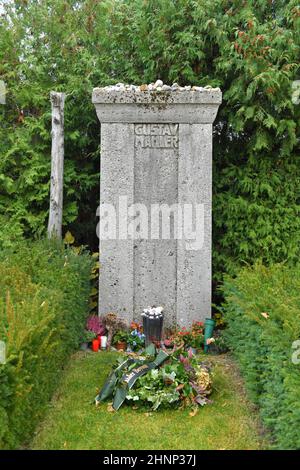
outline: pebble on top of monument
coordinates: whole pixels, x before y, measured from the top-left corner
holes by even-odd
[[[143,309],[149,305],[163,305],[166,325],[188,326],[195,320],[202,320],[211,315],[211,208],[212,186],[212,125],[222,99],[220,88],[171,85],[164,85],[160,79],[148,85],[125,85],[121,83],[111,86],[94,89],[92,98],[101,126],[101,165],[100,204],[97,215],[101,218],[97,227],[100,243],[99,315],[114,311],[128,321],[139,318]]]

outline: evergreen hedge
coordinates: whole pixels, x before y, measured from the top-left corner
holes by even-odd
[[[239,273],[236,279],[225,279],[224,290],[226,302],[224,308],[226,321],[228,326],[225,332],[227,342],[238,361],[252,400],[259,406],[263,422],[270,433],[273,447],[280,449],[300,449],[300,306],[300,265],[290,268],[282,264],[267,268],[257,263],[254,267],[246,268]]]
[[[46,242],[19,244],[14,250],[2,252],[0,256],[0,340],[5,341],[7,357],[5,364],[0,364],[0,448],[8,449],[18,447],[30,438],[46,407],[58,383],[61,371],[68,356],[78,345],[88,311],[88,303],[90,291],[90,280],[91,258],[86,254],[67,249],[60,245]]]

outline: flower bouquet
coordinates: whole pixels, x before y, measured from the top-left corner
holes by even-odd
[[[127,344],[131,350],[132,351],[138,351],[144,348],[145,342],[145,336],[143,332],[143,329],[141,325],[135,322],[131,322],[131,329],[130,333],[127,338]]]

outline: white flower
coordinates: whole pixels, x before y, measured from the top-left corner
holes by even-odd
[[[151,372],[151,374],[153,378],[157,378],[157,377],[159,373],[158,369],[152,369]]]
[[[158,318],[163,316],[163,307],[159,306],[160,307],[150,307],[150,306],[144,309],[143,308],[143,313],[140,315],[148,317],[152,319],[154,318]]]
[[[206,344],[209,345],[210,345],[210,344],[215,342],[215,338],[209,338],[206,340]]]

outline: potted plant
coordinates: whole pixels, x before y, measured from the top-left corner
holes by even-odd
[[[192,336],[191,332],[184,327],[183,328],[175,333],[173,337],[173,341],[176,346],[178,346],[181,344],[183,344],[185,349],[191,346]]]
[[[83,350],[87,350],[90,344],[96,338],[96,334],[92,331],[86,330],[85,329],[82,336],[81,345],[81,349]]]
[[[186,350],[191,350],[195,355],[198,350],[202,349],[204,343],[203,324],[202,322],[194,322],[189,330],[185,327],[178,331],[176,333],[173,337],[173,342],[174,340],[175,345],[183,344]]]
[[[114,335],[119,331],[123,330],[123,331],[127,329],[127,325],[124,319],[123,319],[119,317],[113,312],[108,312],[102,319],[106,329],[108,333],[107,336],[107,349],[109,350],[111,346],[113,339]]]
[[[88,317],[86,324],[86,329],[93,332],[96,336],[100,335],[99,336],[105,335],[106,331],[106,329],[102,318],[101,318],[96,315],[92,315]]]
[[[114,335],[113,339],[113,343],[117,350],[126,350],[128,339],[128,334],[126,331],[120,330]]]
[[[191,332],[190,342],[190,346],[192,349],[194,353],[203,348],[204,342],[203,323],[201,322],[194,321],[192,325]]]
[[[127,343],[131,350],[132,351],[138,351],[144,348],[145,342],[145,336],[142,332],[141,329],[135,329],[131,330],[130,332],[127,336]]]

